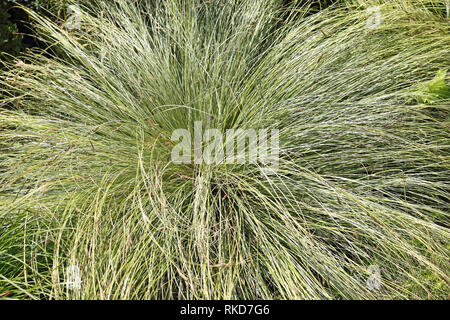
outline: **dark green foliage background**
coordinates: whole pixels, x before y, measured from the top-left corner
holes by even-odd
[[[18,29],[17,24],[11,21],[11,15],[8,10],[12,5],[8,2],[3,0],[0,3],[0,45],[1,59],[6,59],[5,53],[14,55],[18,54],[21,49],[22,45],[22,36],[18,34]]]
[[[39,44],[33,37],[34,32],[33,28],[29,23],[29,19],[27,15],[23,10],[19,8],[18,4],[37,11],[41,14],[48,16],[55,20],[63,18],[66,8],[67,0],[19,0],[15,2],[8,0],[0,0],[0,61],[6,61],[17,55],[26,48],[39,46]]]

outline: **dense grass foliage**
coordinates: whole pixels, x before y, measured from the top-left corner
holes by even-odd
[[[10,13],[8,11],[8,7],[6,2],[0,2],[0,58],[5,61],[8,57],[7,54],[17,54],[20,50],[21,46],[22,36],[18,34],[17,24],[12,22]]]
[[[450,60],[450,25],[442,1],[377,1],[383,19],[377,28],[367,27],[368,13],[364,5],[343,4],[308,15],[308,5],[285,8],[277,1],[248,0],[244,1],[139,1],[109,0],[82,7],[80,30],[68,30],[30,11],[40,29],[41,38],[63,54],[53,58],[41,52],[28,53],[26,62],[16,60],[0,77],[0,293],[10,291],[9,297],[59,299],[194,299],[245,298],[320,299],[446,298],[449,290],[450,124],[447,68]],[[192,129],[195,120],[224,131],[231,128],[280,129],[280,167],[275,175],[263,175],[258,164],[176,164],[171,161],[171,133],[178,128]],[[382,287],[375,291],[366,285],[371,265],[380,267]],[[80,269],[80,288],[68,284],[68,273],[74,266]]]

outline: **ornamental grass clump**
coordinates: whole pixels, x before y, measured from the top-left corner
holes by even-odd
[[[233,1],[153,1],[97,0],[74,11],[70,25],[54,23],[29,11],[39,29],[39,38],[50,46],[44,50],[34,50],[7,66],[0,79],[0,292],[11,292],[8,297],[42,299],[362,299],[447,298],[449,287],[450,129],[448,75],[450,56],[450,26],[443,1],[377,1],[375,10],[367,10],[367,5],[339,4],[311,14],[308,3],[301,7],[279,7],[279,1],[259,0]],[[195,121],[224,133],[230,129],[278,129],[278,168],[268,173],[258,161],[239,163],[175,163],[170,155],[177,142],[171,138],[175,129],[193,130]]]

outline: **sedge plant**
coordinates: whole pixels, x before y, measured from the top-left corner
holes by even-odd
[[[21,59],[7,64],[0,78],[0,290],[8,298],[41,299],[409,299],[447,298],[449,287],[450,98],[447,72],[450,59],[450,26],[443,1],[377,1],[377,22],[360,2],[343,1],[318,12],[308,12],[311,2],[281,6],[279,1],[260,0],[180,1],[152,1],[98,0],[79,7],[77,28],[52,22],[28,10],[39,29],[39,37],[49,48],[27,52]],[[229,129],[279,129],[279,168],[267,175],[259,163],[175,163],[170,155],[177,142],[171,139],[174,129],[192,130],[196,121],[224,132]],[[378,270],[376,285],[368,285],[374,270]]]

